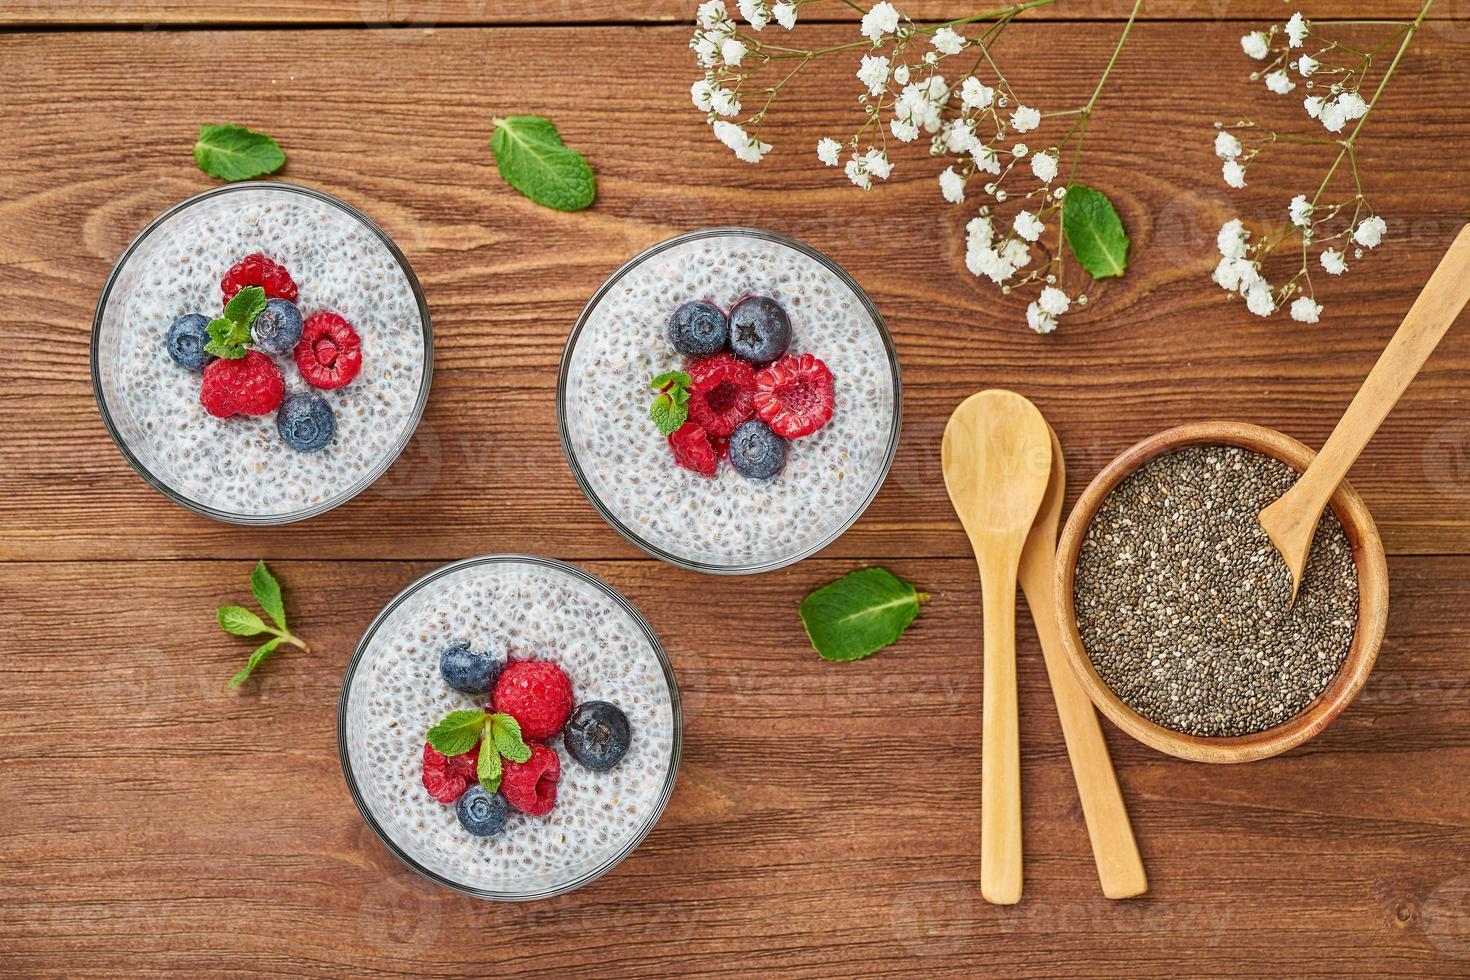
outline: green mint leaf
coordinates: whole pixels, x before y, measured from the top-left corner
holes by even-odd
[[[667,436],[678,430],[688,419],[688,403],[692,381],[688,372],[675,370],[661,374],[652,380],[651,388],[658,392],[650,407],[650,417],[662,435]]]
[[[488,737],[482,743],[477,766],[477,778],[486,791],[493,793],[497,791],[501,781],[503,770],[500,753],[495,744],[489,744],[492,740]],[[484,725],[487,736],[491,733],[494,722],[487,720]]]
[[[499,754],[517,763],[524,763],[530,760],[531,751],[524,741],[519,723],[512,716],[503,713],[491,714],[489,726],[493,745]]]
[[[252,675],[255,669],[284,642],[283,638],[276,637],[263,644],[252,652],[245,667],[232,678],[229,683],[229,688],[236,688]]]
[[[249,339],[248,325],[244,330],[242,337],[239,323],[224,317],[213,319],[206,327],[211,339],[205,346],[206,352],[228,359],[244,358],[246,351],[245,344]]]
[[[267,297],[263,287],[253,285],[242,287],[230,301],[224,306],[223,317],[238,326],[244,326],[248,339],[248,329],[255,319],[267,304]]]
[[[283,631],[287,630],[284,605],[281,587],[262,560],[258,562],[251,576],[251,588],[254,596],[261,607],[270,617],[277,627]]]
[[[244,180],[274,172],[285,163],[286,157],[280,146],[268,135],[233,125],[202,125],[193,152],[197,165],[209,176],[229,182]]]
[[[239,636],[252,636],[268,631],[266,624],[253,612],[241,606],[227,606],[216,609],[217,620],[222,629],[231,634]]]
[[[1112,203],[1106,195],[1086,185],[1072,184],[1063,201],[1063,230],[1068,244],[1081,265],[1095,279],[1121,277],[1126,271],[1130,240]]]
[[[461,755],[471,750],[480,739],[486,720],[486,712],[479,710],[456,710],[428,730],[426,739],[435,750],[447,756]]]
[[[566,146],[555,126],[550,120],[537,116],[513,116],[496,120],[490,146],[501,176],[512,187],[536,203],[546,207],[568,212],[580,210],[592,204],[596,194],[595,175],[582,154]]]
[[[930,597],[882,568],[873,567],[855,571],[811,593],[801,604],[800,615],[813,647],[824,660],[849,661],[863,658],[896,641],[918,614],[920,605]]]

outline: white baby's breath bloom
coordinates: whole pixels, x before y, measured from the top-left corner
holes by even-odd
[[[1243,258],[1223,257],[1217,265],[1212,276],[1214,282],[1228,291],[1234,292],[1241,290],[1246,283],[1246,276],[1255,271],[1253,264]]]
[[[994,94],[994,88],[985,85],[972,75],[965,78],[961,87],[961,100],[965,106],[975,109],[985,109],[993,102]]]
[[[1338,95],[1336,102],[1341,108],[1346,118],[1350,121],[1360,118],[1368,112],[1368,105],[1357,91],[1347,91]]]
[[[856,76],[867,88],[869,94],[875,96],[880,94],[885,88],[890,72],[890,63],[888,57],[864,55],[861,60]]]
[[[705,34],[696,32],[690,43],[691,50],[695,53],[699,65],[706,68],[713,67],[719,60],[719,46],[717,42]]]
[[[1386,223],[1384,219],[1376,215],[1363,220],[1353,232],[1353,240],[1359,245],[1371,249],[1380,244],[1386,231]]]
[[[1033,301],[1028,305],[1026,313],[1028,326],[1037,333],[1045,335],[1055,330],[1057,324],[1056,317],[1042,309],[1038,301]]]
[[[864,160],[868,171],[881,180],[887,180],[892,170],[892,164],[883,151],[871,148],[865,153]]]
[[[1223,130],[1216,135],[1214,147],[1216,155],[1223,160],[1231,160],[1241,155],[1243,147],[1239,139],[1233,133]]]
[[[943,27],[936,31],[931,39],[933,46],[937,52],[943,55],[953,55],[959,53],[965,46],[965,39],[949,27]]]
[[[1011,151],[1012,155],[1017,159],[1021,159],[1025,157],[1029,151],[1028,145],[1023,142],[1018,142],[1012,146]]]
[[[928,78],[905,86],[894,105],[894,116],[897,120],[911,124],[931,133],[938,131],[942,123],[942,111],[948,99],[948,90],[942,76],[934,75]]]
[[[967,245],[973,246],[980,245],[986,246],[990,245],[994,237],[992,218],[986,215],[978,215],[966,224]]]
[[[1223,162],[1222,169],[1222,175],[1226,185],[1238,189],[1246,187],[1245,174],[1245,169],[1237,160],[1231,159]]]
[[[999,157],[989,145],[978,144],[970,149],[971,157],[978,169],[997,176],[1001,169]]]
[[[1342,131],[1347,123],[1362,117],[1368,111],[1367,103],[1355,92],[1344,92],[1320,107],[1320,121],[1327,130],[1334,133]]]
[[[1290,307],[1290,315],[1293,320],[1309,324],[1318,322],[1323,307],[1308,296],[1301,296],[1294,300]]]
[[[1241,47],[1248,56],[1257,60],[1265,59],[1269,53],[1269,47],[1267,35],[1262,31],[1257,31],[1244,35],[1241,39]]]
[[[771,148],[770,144],[763,143],[749,136],[738,124],[723,120],[717,120],[712,127],[717,138],[734,152],[738,159],[751,163],[758,163]]]
[[[864,161],[860,158],[855,157],[848,160],[844,168],[845,174],[853,184],[865,190],[870,190],[872,186],[872,178],[867,169]]]
[[[901,16],[893,4],[885,0],[871,7],[861,20],[860,32],[876,45],[883,37],[896,31]]]
[[[1034,176],[1043,183],[1049,183],[1056,177],[1058,170],[1058,159],[1056,155],[1048,153],[1038,153],[1032,156],[1030,166]]]
[[[1232,219],[1224,224],[1217,235],[1217,246],[1220,253],[1225,259],[1237,259],[1244,258],[1247,253],[1247,247],[1248,233],[1244,231],[1243,222],[1239,219]]]
[[[737,38],[731,37],[725,39],[721,45],[721,56],[726,65],[733,67],[739,67],[748,50],[747,46]]]
[[[1012,238],[1005,243],[1000,252],[1001,257],[1012,270],[1023,268],[1029,264],[1031,260],[1030,249],[1026,242],[1016,238]]]
[[[1060,316],[1066,312],[1070,305],[1070,299],[1062,289],[1052,286],[1046,286],[1041,292],[1037,301],[1042,311],[1055,316]]]
[[[742,16],[754,31],[760,31],[769,23],[771,18],[770,9],[765,0],[737,0],[737,6]]]
[[[969,153],[979,142],[974,132],[974,121],[960,118],[956,118],[945,124],[942,131],[942,137],[945,148],[951,153],[958,154]]]
[[[1263,280],[1259,280],[1246,289],[1244,294],[1248,310],[1253,314],[1263,317],[1269,317],[1275,310],[1275,306],[1272,288]]]
[[[733,91],[722,88],[714,88],[711,93],[710,100],[713,111],[719,115],[726,116],[737,116],[741,110],[742,105]]]
[[[1313,207],[1304,194],[1299,194],[1291,199],[1288,210],[1291,223],[1297,227],[1306,228],[1310,226]]]
[[[690,92],[692,101],[696,108],[705,112],[711,111],[712,105],[711,99],[713,87],[708,80],[702,78],[693,83]]]
[[[942,194],[946,201],[956,204],[963,202],[965,195],[965,178],[950,166],[939,174],[939,182]]]
[[[792,30],[797,22],[798,9],[796,4],[788,2],[778,2],[771,7],[773,18],[786,30]]]
[[[1020,104],[1011,115],[1010,120],[1017,133],[1023,133],[1035,129],[1040,123],[1040,112],[1035,109]]]
[[[706,0],[697,7],[696,20],[698,27],[708,30],[729,21],[729,15],[723,0]]]
[[[1320,66],[1320,62],[1316,59],[1310,56],[1304,54],[1296,61],[1296,66],[1299,73],[1304,77],[1308,77],[1315,73],[1316,69]]]
[[[1045,228],[1044,224],[1031,212],[1027,210],[1021,210],[1017,215],[1013,224],[1014,231],[1022,238],[1029,242],[1033,242],[1037,240]]]
[[[842,144],[831,138],[822,138],[817,145],[817,156],[822,163],[828,166],[838,166]]]
[[[1323,251],[1320,256],[1320,263],[1322,267],[1328,274],[1336,276],[1341,275],[1348,269],[1342,252],[1336,249],[1330,248]]]
[[[890,130],[893,136],[901,142],[911,142],[919,136],[919,129],[913,123],[894,118],[890,120]]]
[[[1309,24],[1299,11],[1292,15],[1285,25],[1285,29],[1287,34],[1290,47],[1301,47],[1309,31]]]
[[[893,75],[893,79],[895,83],[901,86],[908,84],[911,76],[910,69],[907,64],[899,64],[894,68]]]
[[[1324,97],[1316,96],[1308,96],[1303,103],[1304,108],[1307,114],[1311,118],[1316,119],[1320,118],[1325,101]]]
[[[1287,94],[1295,88],[1296,84],[1283,68],[1269,73],[1265,76],[1265,84],[1270,91],[1279,94]]]

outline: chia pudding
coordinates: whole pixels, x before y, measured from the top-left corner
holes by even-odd
[[[1079,550],[1074,587],[1074,609],[1084,648],[1103,681],[1127,704],[1153,722],[1182,733],[1203,736],[1237,736],[1263,731],[1298,714],[1326,689],[1344,662],[1354,637],[1358,610],[1358,583],[1351,543],[1330,507],[1319,522],[1296,602],[1291,602],[1291,575],[1256,516],[1296,482],[1298,472],[1285,463],[1248,449],[1221,445],[1178,449],[1144,464],[1122,481],[1099,506]]]
[[[379,230],[345,206],[318,193],[281,184],[236,185],[192,200],[154,222],[122,259],[100,305],[94,339],[94,375],[103,412],[116,439],[139,468],[190,507],[230,519],[268,523],[322,511],[353,496],[388,466],[411,436],[426,397],[429,366],[427,313],[410,270]],[[251,349],[239,363],[262,367],[290,407],[322,409],[326,428],[292,448],[273,411],[219,418],[220,409],[201,405],[201,374],[225,363],[183,365],[173,347],[179,320],[220,318],[222,278],[243,259],[264,256],[289,271],[290,298],[301,305],[294,324],[298,337],[303,314],[310,334],[314,315],[335,318],[339,329],[360,339],[361,369],[336,381],[304,376],[291,350]]]
[[[545,896],[579,886],[627,856],[657,820],[671,791],[678,759],[679,711],[672,673],[651,631],[631,607],[599,581],[562,562],[501,555],[449,565],[407,589],[370,629],[348,669],[338,721],[344,771],[365,817],[392,850],[412,866],[453,887],[484,897],[511,899]],[[554,751],[560,772],[552,806],[536,817],[513,807],[491,837],[468,833],[455,809],[427,791],[425,733],[452,712],[478,709],[487,698],[459,692],[445,683],[440,654],[467,643],[498,658],[497,672],[504,678],[517,666],[559,667],[579,700],[616,705],[632,733],[616,766],[598,772],[559,734],[532,746],[539,755]]]
[[[881,319],[859,287],[836,266],[801,244],[766,233],[739,229],[713,229],[672,239],[654,247],[616,273],[589,304],[570,340],[562,362],[559,412],[564,448],[587,495],[615,528],[648,552],[676,563],[711,571],[756,571],[790,564],[823,547],[858,518],[883,482],[897,445],[901,393],[896,358]],[[821,377],[828,387],[815,429],[803,424],[784,459],[758,459],[742,472],[722,462],[709,476],[688,469],[679,445],[650,420],[650,381],[691,366],[670,343],[672,313],[696,304],[728,313],[734,325],[741,308],[756,301],[775,304],[789,322],[789,356],[770,368]],[[756,449],[765,450],[773,440],[761,430]],[[737,431],[729,449],[736,449],[748,431]]]

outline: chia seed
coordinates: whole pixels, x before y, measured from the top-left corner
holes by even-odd
[[[1258,523],[1257,514],[1295,482],[1298,471],[1269,456],[1229,445],[1183,448],[1148,462],[1122,481],[1098,507],[1078,554],[1073,604],[1083,645],[1103,681],[1129,706],[1156,723],[1179,732],[1202,736],[1237,736],[1266,730],[1301,712],[1327,687],[1343,663],[1354,637],[1359,590],[1351,546],[1337,517],[1328,508],[1319,522],[1296,602],[1290,605],[1291,573]]]

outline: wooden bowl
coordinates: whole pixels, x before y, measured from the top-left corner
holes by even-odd
[[[1327,688],[1298,714],[1265,731],[1241,736],[1196,736],[1178,732],[1151,721],[1130,707],[1104,683],[1086,652],[1077,625],[1074,604],[1074,577],[1081,544],[1095,515],[1106,496],[1137,468],[1163,454],[1189,446],[1229,444],[1269,455],[1302,472],[1316,455],[1305,445],[1273,429],[1226,420],[1182,425],[1147,438],[1115,458],[1085,489],[1069,517],[1059,540],[1056,576],[1057,615],[1066,656],[1091,700],[1106,717],[1133,737],[1158,750],[1187,760],[1217,763],[1238,763],[1266,758],[1291,749],[1319,733],[1358,693],[1372,668],[1385,631],[1388,601],[1387,567],[1382,542],[1372,518],[1360,497],[1345,480],[1329,502],[1351,545],[1358,578],[1358,614],[1353,641],[1342,666]]]

